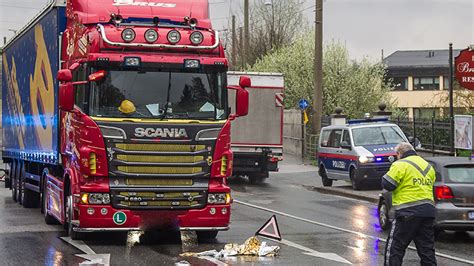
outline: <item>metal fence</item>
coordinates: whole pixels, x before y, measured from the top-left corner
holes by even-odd
[[[414,137],[421,146],[416,149],[420,151],[427,152],[434,154],[449,155],[455,154],[452,150],[451,124],[449,120],[442,120],[430,119],[426,120],[420,119],[395,118],[389,121],[396,124],[400,127],[407,137]],[[318,149],[319,134],[311,134],[311,128],[306,126],[304,134],[304,158],[312,160],[316,160],[316,156]],[[321,123],[323,127],[330,125],[330,117],[323,117]]]
[[[419,150],[428,151],[439,154],[451,154],[455,153],[452,149],[453,139],[451,132],[451,122],[448,120],[436,120],[435,118],[429,119],[417,119],[397,118],[390,121],[396,124],[400,127],[407,137],[412,137],[421,144],[421,148],[418,148]]]

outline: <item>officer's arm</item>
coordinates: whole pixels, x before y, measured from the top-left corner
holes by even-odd
[[[400,179],[400,170],[398,164],[394,163],[391,166],[389,171],[383,176],[382,181],[382,187],[388,191],[392,191],[396,189],[399,183]]]

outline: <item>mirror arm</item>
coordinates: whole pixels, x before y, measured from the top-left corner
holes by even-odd
[[[76,81],[78,82],[73,82],[70,84],[75,85],[84,85],[89,83],[89,81]]]

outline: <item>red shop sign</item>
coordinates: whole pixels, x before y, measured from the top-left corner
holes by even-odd
[[[470,90],[474,90],[474,50],[466,49],[461,51],[459,55],[455,59],[455,76],[461,86],[465,88]]]

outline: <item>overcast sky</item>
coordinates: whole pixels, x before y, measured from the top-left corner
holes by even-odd
[[[455,48],[465,48],[470,44],[474,44],[474,0],[324,0],[324,41],[335,39],[346,43],[351,57],[359,59],[365,56],[375,59],[380,59],[382,48],[386,56],[397,50],[411,50],[444,49],[448,47],[449,42],[453,42]],[[0,37],[12,38],[13,34],[9,29],[19,29],[36,14],[47,1],[43,0],[0,0]],[[238,24],[242,24],[242,11],[243,0],[210,0],[211,6],[211,18],[216,29],[224,29],[229,27],[229,17],[234,13],[238,18]],[[314,0],[306,0],[302,8],[309,24],[314,21]],[[251,3],[255,3],[259,0],[250,0]]]

